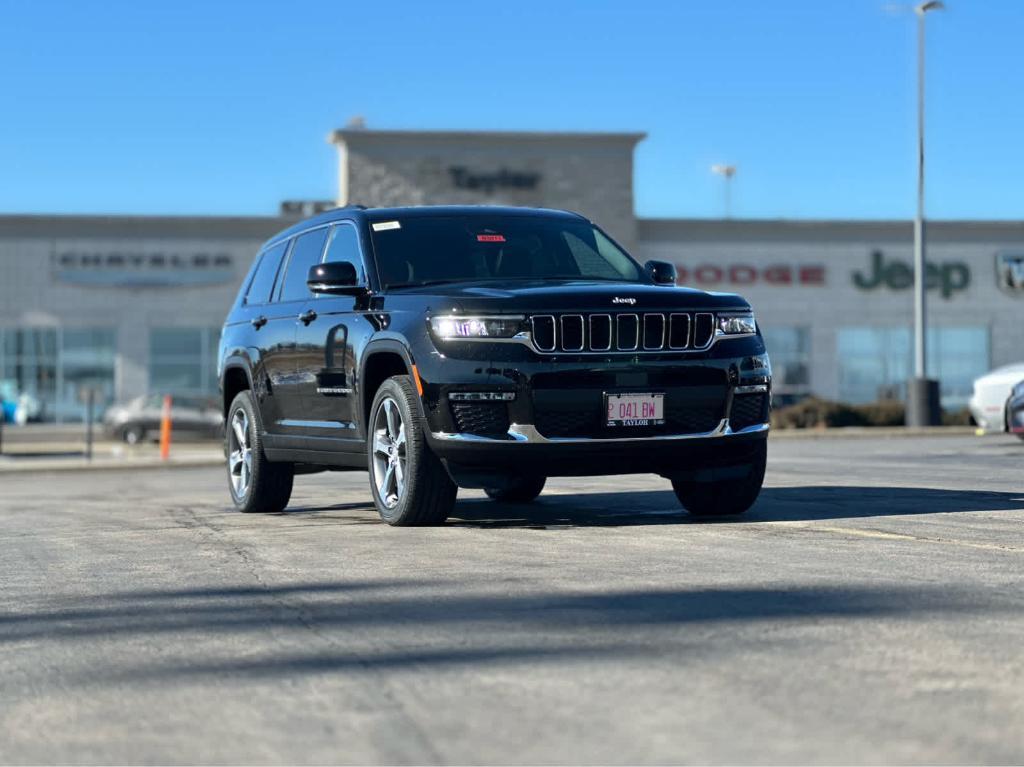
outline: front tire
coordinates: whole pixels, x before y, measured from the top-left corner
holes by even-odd
[[[123,442],[129,445],[134,445],[139,444],[145,440],[147,432],[141,425],[131,425],[124,428],[121,435]]]
[[[457,487],[428,445],[418,404],[418,396],[410,377],[403,375],[387,379],[377,391],[371,408],[367,438],[370,485],[375,505],[383,521],[392,526],[421,526],[442,524],[451,512],[457,493]]]
[[[264,454],[262,442],[262,425],[250,391],[245,390],[237,395],[229,408],[225,437],[229,491],[236,508],[245,513],[276,513],[284,510],[289,501],[293,486],[294,466],[289,463],[270,462]]]
[[[533,501],[541,494],[546,482],[546,477],[541,475],[518,476],[502,488],[486,488],[485,492],[487,496],[496,501],[511,503],[528,503]]]
[[[760,492],[765,474],[767,454],[767,442],[763,441],[756,446],[752,452],[749,471],[745,477],[724,479],[707,482],[700,482],[689,480],[673,480],[672,485],[678,499],[685,509],[694,517],[712,517],[736,515],[746,512],[755,502]]]

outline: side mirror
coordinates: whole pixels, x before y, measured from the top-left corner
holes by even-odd
[[[308,272],[307,287],[312,293],[319,293],[341,295],[359,295],[366,292],[366,287],[360,284],[355,266],[351,263],[346,261],[338,261],[319,264],[312,266]]]
[[[652,260],[646,262],[645,266],[645,270],[655,284],[673,285],[676,283],[677,275],[675,266],[671,263],[662,261]]]

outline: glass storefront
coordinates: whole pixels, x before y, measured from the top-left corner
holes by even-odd
[[[116,360],[116,331],[110,328],[0,328],[0,394],[4,399],[18,402],[20,410],[29,421],[70,422],[83,420],[86,412],[85,393],[89,388],[96,393],[96,415],[114,400]]]
[[[837,350],[839,373],[839,400],[852,403],[866,403],[884,399],[905,399],[907,379],[913,374],[913,346],[912,331],[909,327],[840,328],[837,339]],[[965,407],[972,391],[973,380],[990,370],[990,348],[989,329],[984,326],[934,327],[928,330],[929,373],[940,380],[942,407],[952,410]]]
[[[216,393],[218,385],[216,374],[216,358],[220,328],[177,327],[173,328],[154,328],[150,330],[149,393],[166,394],[212,395]]]
[[[773,395],[776,405],[784,405],[798,400],[810,394],[810,332],[808,327],[801,326],[793,327],[779,327],[761,328],[771,362],[773,375]]]

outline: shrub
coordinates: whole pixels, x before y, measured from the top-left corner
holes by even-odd
[[[771,416],[772,428],[783,429],[816,428],[856,426],[901,426],[905,424],[905,404],[897,400],[887,400],[861,405],[849,405],[809,396],[798,403],[773,410]],[[942,425],[971,425],[973,421],[968,410],[962,409],[955,411],[943,411]]]
[[[976,424],[970,412],[967,408],[962,408],[958,410],[943,411],[942,416],[942,424],[946,426],[974,426]]]
[[[814,397],[810,397],[798,403],[772,411],[771,422],[773,428],[822,428],[836,426],[853,426],[866,425],[863,415],[851,406]]]
[[[863,416],[866,426],[901,426],[905,424],[905,404],[897,400],[885,400],[874,403],[854,406],[855,410]]]

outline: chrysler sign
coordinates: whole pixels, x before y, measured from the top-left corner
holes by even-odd
[[[126,248],[109,251],[91,248],[69,248],[60,248],[53,254],[52,265],[54,275],[59,281],[89,286],[118,287],[167,287],[209,285],[232,281],[235,277],[233,257],[227,253],[216,251],[201,251],[189,252],[176,250]]]

